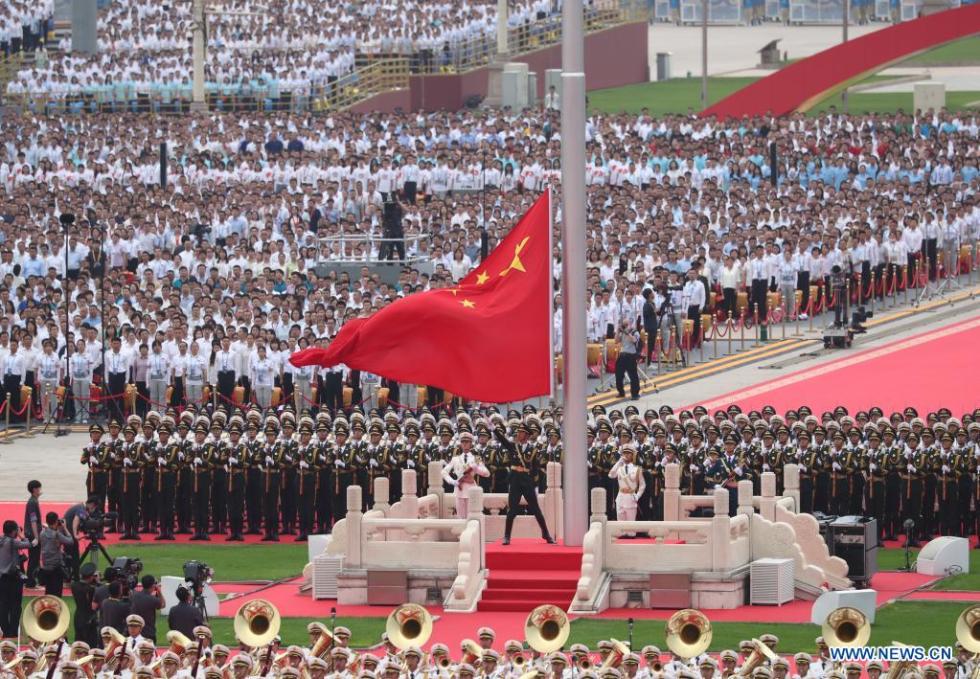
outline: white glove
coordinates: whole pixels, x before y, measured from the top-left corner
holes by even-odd
[[[310,465],[306,462],[301,460],[299,464],[300,469],[308,469]]]
[[[92,455],[89,458],[89,464],[94,465],[98,463],[96,456]]]
[[[285,463],[290,464],[292,463],[292,456],[288,455],[284,455],[284,459]]]
[[[370,467],[375,468],[376,468],[380,465],[376,459],[372,458],[369,463]]]
[[[915,473],[916,469],[914,465],[908,463],[907,467],[907,471],[910,473]]]
[[[767,464],[769,463],[764,463],[763,466],[763,471],[770,471],[771,467]]]
[[[163,457],[159,457],[158,456],[157,461],[158,466],[163,467],[166,465],[166,461]]]
[[[124,458],[123,463],[124,467],[129,467],[133,464],[131,459],[129,458]]]
[[[266,466],[270,466],[274,464],[274,459],[270,456],[267,455],[265,458],[265,462]]]
[[[950,472],[950,468],[949,466],[944,464],[941,469],[942,473],[946,474]]]
[[[199,457],[195,457],[193,461],[194,466],[199,466],[203,464],[203,460]]]
[[[238,463],[238,459],[234,457],[229,457],[228,462],[231,465],[237,465]]]
[[[632,496],[634,500],[635,501],[639,501],[639,495],[634,493]]]
[[[841,466],[839,463],[835,462],[834,462],[832,466],[832,469],[835,471],[839,471],[841,470]]]
[[[690,467],[689,466],[691,472],[696,472],[698,468],[697,465],[693,464],[691,464]]]
[[[415,467],[415,462],[410,459],[406,461],[406,464],[407,468],[414,469]]]
[[[870,463],[869,466],[869,471],[872,472],[876,471],[878,467],[877,466],[876,464],[872,463]]]
[[[734,469],[736,475],[741,476],[743,475],[743,470],[741,466],[736,466]]]
[[[803,465],[799,465],[799,467],[798,467],[800,472],[805,472],[807,471],[807,467]]]
[[[180,452],[178,454],[178,459],[179,461],[183,461],[185,460],[185,456],[184,453]]]
[[[334,463],[336,467],[342,469],[342,468],[346,468],[346,464],[341,460],[337,459]]]

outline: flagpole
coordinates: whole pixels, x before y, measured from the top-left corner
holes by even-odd
[[[548,234],[549,238],[548,255],[548,280],[549,284],[548,307],[550,354],[550,390],[549,407],[553,406],[557,400],[554,336],[554,298],[555,294],[554,283],[554,254],[554,209],[553,200],[554,196],[550,182],[547,187],[549,223]]]
[[[564,0],[562,7],[562,89],[560,94],[562,185],[562,242],[563,358],[563,391],[564,411],[562,428],[564,453],[563,492],[564,543],[573,546],[581,546],[588,527],[588,497],[586,447],[586,283],[585,268],[586,254],[585,119],[585,98],[583,0]]]

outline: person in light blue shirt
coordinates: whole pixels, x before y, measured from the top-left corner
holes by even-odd
[[[37,245],[32,243],[28,248],[28,257],[24,259],[21,265],[21,275],[25,278],[32,276],[42,277],[45,272],[45,265],[44,260],[39,257]]]

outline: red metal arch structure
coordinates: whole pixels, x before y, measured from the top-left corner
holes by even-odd
[[[805,111],[835,92],[910,56],[954,40],[980,33],[980,2],[891,26],[833,47],[794,63],[734,93],[705,110],[702,115],[723,118],[769,114],[784,115],[796,111]]]

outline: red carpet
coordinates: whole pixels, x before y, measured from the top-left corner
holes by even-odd
[[[488,583],[478,606],[479,612],[528,612],[538,605],[549,603],[568,609],[574,595],[581,568],[582,552],[580,548],[551,545],[537,540],[514,540],[507,548],[498,543],[487,546],[486,563],[489,573]]]
[[[842,358],[699,403],[711,411],[737,403],[745,412],[770,404],[780,413],[806,404],[819,414],[842,404],[852,412],[878,405],[887,414],[911,405],[922,414],[943,406],[950,408],[957,415],[977,407],[976,393],[963,378],[964,370],[973,371],[977,366],[976,348],[980,343],[980,318],[974,318],[957,324],[871,349],[855,352],[841,351]]]

